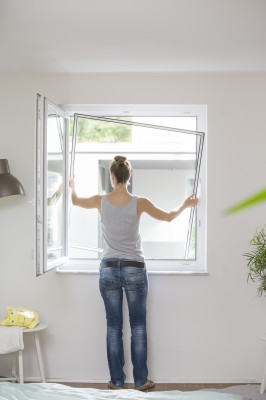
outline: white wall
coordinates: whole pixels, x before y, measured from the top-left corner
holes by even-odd
[[[264,356],[264,343],[257,338],[266,331],[265,298],[256,298],[256,284],[246,284],[247,271],[246,263],[242,255],[248,248],[248,242],[256,227],[265,224],[265,203],[254,208],[229,217],[223,217],[222,210],[265,186],[265,145],[266,75],[261,74],[219,75],[131,74],[97,75],[63,75],[30,76],[14,75],[2,75],[0,98],[1,136],[0,158],[8,158],[12,173],[23,182],[28,196],[22,201],[0,207],[0,275],[0,316],[4,318],[6,305],[29,307],[38,311],[41,320],[50,326],[42,338],[45,364],[48,378],[63,380],[107,381],[109,377],[105,352],[105,320],[103,304],[98,291],[98,276],[88,276],[58,275],[53,271],[39,278],[34,277],[32,252],[34,244],[34,208],[30,202],[34,196],[34,145],[35,123],[35,93],[39,92],[57,103],[145,103],[208,104],[208,251],[207,256],[209,276],[151,276],[148,310],[149,356],[149,376],[156,381],[179,382],[260,381]],[[29,337],[26,344],[29,349],[25,357],[25,376],[37,376],[35,357]],[[126,366],[128,380],[133,381],[129,353],[129,332],[127,323],[125,328]],[[0,375],[4,375],[8,368],[9,357],[1,357]]]

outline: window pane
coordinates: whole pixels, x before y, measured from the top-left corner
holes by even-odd
[[[87,142],[92,143],[122,143],[131,142],[132,131],[132,127],[129,125],[124,125],[110,122],[106,123],[102,121],[94,120],[86,118],[79,118],[78,124],[79,124],[78,128],[77,143],[83,143]],[[70,134],[72,137],[73,131],[73,118],[71,118],[70,123]],[[131,118],[121,118],[121,119],[130,121],[133,119]]]
[[[188,257],[188,259],[196,259],[196,226],[197,214],[197,210],[194,211],[193,219],[191,235],[189,242]]]
[[[64,218],[63,216],[64,210],[62,198],[64,166],[63,147],[63,138],[62,134],[63,130],[63,118],[56,116],[52,111],[48,113],[47,128],[47,256],[48,262],[63,256],[63,224]]]
[[[98,193],[103,194],[109,193],[112,189],[109,177],[109,165],[115,155],[124,153],[131,162],[133,170],[129,191],[140,197],[148,197],[155,205],[166,210],[171,210],[181,205],[186,197],[193,193],[197,161],[198,136],[194,134],[183,133],[170,130],[108,122],[83,118],[78,118],[77,131],[77,139],[74,168],[75,172],[77,191],[81,197],[87,197]],[[173,259],[184,259],[189,225],[190,209],[185,211],[175,220],[170,224],[156,220],[144,214],[141,218],[141,234],[144,252],[146,258]],[[97,211],[72,207],[71,212],[69,241],[70,245],[69,254],[70,258],[101,258],[102,239],[100,221]],[[129,121],[196,131],[196,117],[131,117]],[[195,259],[196,254],[195,213],[188,255],[189,259]]]

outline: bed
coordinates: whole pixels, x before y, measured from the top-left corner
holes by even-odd
[[[73,388],[65,385],[52,383],[40,383],[20,384],[8,382],[0,382],[0,400],[83,400],[154,400],[239,400],[244,398],[233,394],[221,393],[213,391],[206,391],[202,390],[198,391],[184,392],[174,390],[172,391],[165,391],[141,392],[131,389],[126,389],[117,391],[86,388]]]

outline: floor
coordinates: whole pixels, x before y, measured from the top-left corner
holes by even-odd
[[[207,384],[201,383],[163,383],[156,384],[154,389],[148,391],[168,391],[173,390],[184,391],[188,391],[201,390],[213,388],[218,389],[223,389],[232,386],[243,385],[243,383],[236,383],[238,384],[230,383],[209,383]],[[107,383],[63,383],[63,384],[74,387],[86,388],[107,389]],[[134,384],[125,384],[125,389],[130,389],[134,388]]]

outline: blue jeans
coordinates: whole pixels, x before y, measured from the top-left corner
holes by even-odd
[[[100,278],[99,285],[101,294],[105,305],[107,324],[107,352],[108,362],[112,383],[116,386],[123,386],[126,377],[123,370],[124,362],[124,355],[122,335],[122,328],[123,322],[122,309],[123,291],[125,291],[128,306],[131,331],[131,356],[135,386],[143,386],[147,381],[148,374],[147,365],[147,343],[146,320],[146,304],[148,289],[148,281],[146,272],[146,268],[130,267],[121,267],[108,267],[100,268]]]

